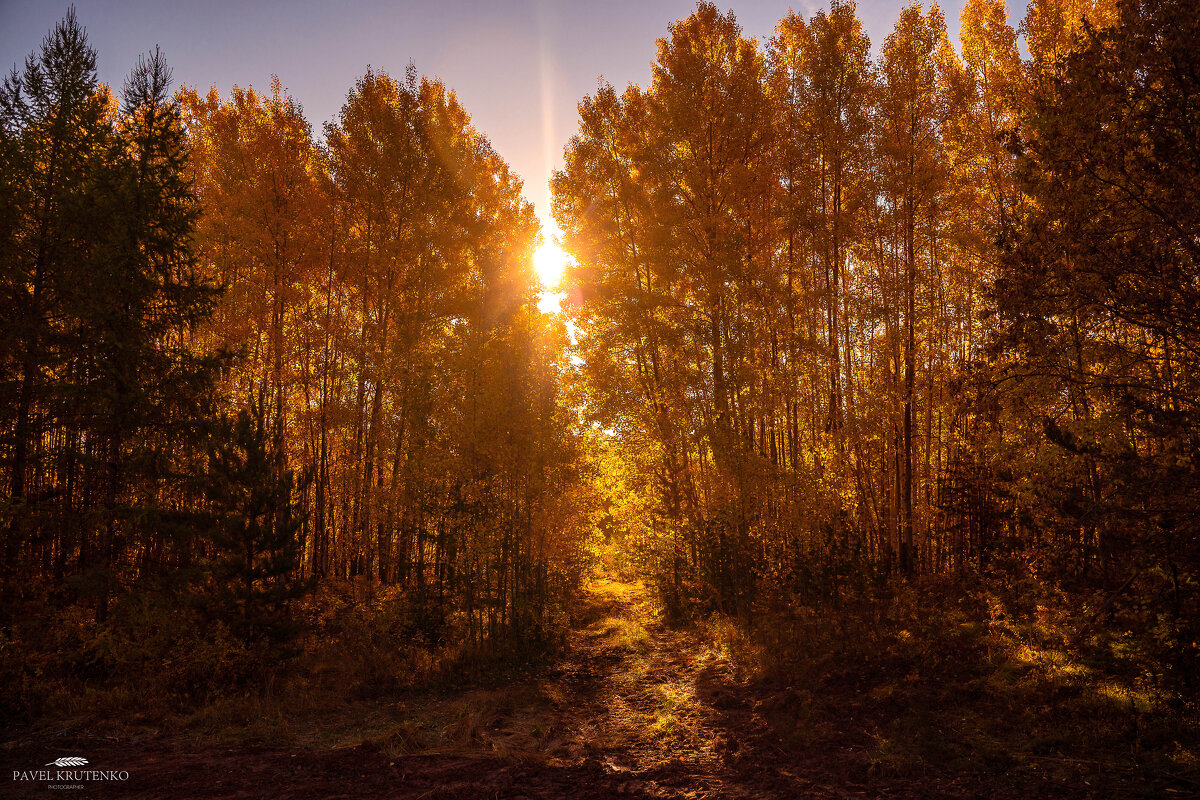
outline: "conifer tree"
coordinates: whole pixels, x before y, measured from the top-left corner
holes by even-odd
[[[218,291],[198,273],[191,243],[198,208],[185,172],[188,152],[178,104],[170,96],[171,72],[157,50],[139,62],[126,82],[116,139],[99,175],[95,196],[96,213],[104,225],[103,239],[96,245],[86,274],[80,277],[71,303],[81,341],[74,359],[80,383],[76,391],[76,413],[89,447],[80,458],[89,466],[100,513],[97,522],[97,551],[91,565],[102,579],[97,615],[104,617],[111,581],[119,575],[129,545],[157,535],[159,517],[169,496],[162,489],[180,485],[184,478],[179,460],[195,454],[210,415],[218,359],[195,351],[189,334],[212,312]]]
[[[236,636],[251,647],[280,648],[296,631],[289,613],[290,603],[312,589],[312,583],[298,577],[303,545],[299,536],[303,519],[295,502],[308,479],[285,468],[286,454],[282,433],[268,422],[265,401],[261,400],[231,419],[223,420],[209,450],[206,494],[213,508],[213,522],[205,537],[214,554],[207,565],[207,584],[200,599],[210,617],[225,622]]]
[[[15,68],[0,88],[0,288],[0,434],[3,444],[3,480],[7,501],[0,525],[4,531],[4,575],[8,575],[23,560],[22,544],[44,524],[60,538],[70,526],[60,513],[55,523],[44,517],[54,510],[48,498],[56,496],[58,511],[75,499],[55,489],[55,484],[69,485],[57,471],[69,467],[47,450],[44,434],[64,423],[64,363],[70,352],[67,340],[73,336],[67,306],[88,260],[97,231],[90,199],[98,163],[110,152],[112,133],[107,117],[108,95],[96,77],[96,56],[72,7],[18,72]]]

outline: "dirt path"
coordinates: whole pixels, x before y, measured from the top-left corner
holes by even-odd
[[[791,735],[785,741],[769,723],[790,695],[782,689],[753,685],[738,675],[729,660],[695,631],[670,629],[659,620],[642,585],[602,578],[592,583],[577,609],[566,654],[560,662],[511,685],[379,704],[344,715],[319,715],[290,727],[289,746],[216,746],[178,737],[106,738],[84,734],[44,734],[9,743],[1,753],[0,796],[34,797],[205,798],[533,798],[587,800],[612,797],[714,799],[721,798],[976,797],[996,792],[950,779],[869,779],[856,754],[855,735],[842,732],[833,740]],[[87,781],[81,789],[50,789],[46,780],[11,780],[13,771],[45,769],[44,764],[70,754],[89,758],[89,769],[126,771],[128,780]]]
[[[653,610],[642,585],[603,579],[592,583],[573,630],[566,660],[541,681],[538,695],[551,701],[550,710],[536,704],[496,720],[483,737],[494,749],[527,762],[587,773],[591,786],[577,786],[572,796],[611,796],[615,793],[646,797],[739,798],[794,796],[806,783],[772,764],[759,749],[771,735],[727,659],[693,633],[666,628]]]

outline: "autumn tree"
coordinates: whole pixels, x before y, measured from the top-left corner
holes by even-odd
[[[631,436],[643,431],[658,463],[652,477],[658,518],[650,525],[671,544],[663,564],[678,585],[685,552],[683,529],[696,515],[698,498],[689,452],[692,445],[687,433],[695,409],[687,393],[692,360],[684,294],[667,226],[673,217],[660,214],[660,203],[670,202],[668,177],[653,154],[659,138],[651,99],[633,86],[621,96],[609,85],[580,103],[581,129],[568,148],[566,169],[554,177],[556,213],[571,247],[582,254],[573,304],[584,332],[577,343],[590,379],[589,404],[597,418]]]
[[[310,128],[298,104],[285,94],[276,77],[269,96],[235,86],[225,102],[213,89],[202,99],[195,90],[184,88],[179,94],[186,111],[197,195],[205,210],[198,225],[199,256],[212,279],[228,287],[211,325],[215,345],[244,351],[231,391],[244,406],[262,394],[268,401],[267,415],[274,427],[287,434],[290,423],[300,424],[295,407],[308,377],[299,367],[307,361],[302,357],[314,320],[314,296],[327,261],[328,246],[319,227],[327,212],[320,183],[321,166]]]
[[[1061,453],[1062,467],[1045,475],[1038,510],[1040,524],[1061,536],[1064,569],[1098,575],[1105,583],[1120,584],[1130,573],[1158,569],[1170,574],[1172,591],[1183,591],[1196,558],[1190,512],[1198,483],[1191,465],[1196,438],[1195,282],[1196,162],[1192,133],[1195,121],[1195,15],[1172,3],[1126,2],[1114,26],[1095,30],[1050,73],[1037,76],[1021,143],[1018,179],[1032,199],[1013,245],[1006,251],[997,288],[1008,349],[1000,365],[1039,405],[1034,452]],[[1174,594],[1175,624],[1188,617],[1189,594]]]
[[[1075,47],[1087,26],[1104,27],[1116,22],[1117,4],[1114,0],[1031,0],[1020,28],[1034,66],[1038,68],[1051,68],[1065,57]]]
[[[974,83],[974,106],[971,116],[973,129],[978,137],[970,150],[977,160],[978,173],[986,190],[984,197],[988,205],[987,231],[995,237],[1001,234],[1010,220],[1016,200],[1012,174],[1012,158],[1006,143],[1015,132],[1024,88],[1024,73],[1017,47],[1017,34],[1009,24],[1007,8],[1003,0],[971,0],[964,6],[961,16],[960,41],[964,63]]]
[[[968,9],[966,32],[971,63],[964,67],[950,44],[939,9],[906,8],[875,64],[853,4],[837,3],[806,21],[793,13],[783,19],[762,56],[753,42],[737,38],[736,20],[703,3],[662,42],[651,85],[618,92],[605,85],[580,105],[581,126],[553,183],[558,219],[578,260],[576,310],[591,412],[625,442],[609,452],[639,451],[627,466],[654,487],[651,506],[660,515],[648,559],[677,601],[688,583],[692,603],[748,612],[759,589],[833,598],[900,565],[903,573],[942,569],[961,556],[945,533],[943,496],[974,420],[957,393],[979,356],[995,240],[1017,205],[1004,137],[1015,124],[1019,75],[1012,32],[993,6]]]
[[[856,519],[864,539],[873,525],[869,505],[858,498],[848,503],[840,500],[849,485],[863,486],[869,457],[863,446],[864,420],[855,402],[855,340],[857,263],[865,238],[872,165],[870,122],[874,107],[875,73],[869,57],[869,44],[851,3],[834,3],[828,13],[819,10],[808,22],[791,13],[780,22],[767,50],[769,90],[775,103],[776,155],[775,172],[781,188],[778,204],[780,261],[787,276],[779,295],[788,321],[771,335],[784,345],[764,368],[780,382],[777,391],[784,407],[771,413],[781,417],[781,429],[791,432],[787,464],[794,473],[804,464],[825,477],[792,480],[796,503],[783,526],[793,526],[799,506],[823,509],[825,535],[822,547],[850,533],[840,519]],[[804,388],[822,386],[819,398]],[[798,490],[807,483],[821,486]]]
[[[935,4],[926,15],[915,4],[903,10],[894,31],[883,44],[880,66],[881,77],[880,120],[877,129],[881,196],[896,237],[899,293],[896,314],[901,328],[896,370],[901,409],[899,453],[898,538],[900,567],[908,574],[917,566],[915,494],[919,488],[915,476],[916,424],[918,344],[923,341],[928,347],[931,331],[928,294],[929,281],[940,271],[940,241],[946,221],[942,201],[949,178],[946,161],[947,85],[953,78],[955,56],[947,40],[944,19]]]
[[[869,42],[858,21],[853,3],[834,3],[828,14],[821,10],[806,24],[793,13],[781,20],[768,56],[772,69],[771,83],[779,108],[781,167],[789,202],[783,213],[789,217],[788,228],[810,228],[810,246],[820,263],[829,395],[826,427],[836,435],[840,448],[844,446],[845,418],[852,403],[852,372],[845,286],[851,247],[861,233],[863,205],[869,168],[869,125],[874,77],[869,58]],[[796,194],[798,162],[805,164],[814,193]],[[788,269],[795,271],[796,243],[788,240]]]
[[[637,341],[632,349],[596,353],[595,368],[606,370],[617,393],[630,393],[612,421],[626,428],[639,417],[651,426],[663,463],[656,489],[665,501],[671,570],[678,577],[685,552],[693,566],[712,571],[723,602],[746,607],[753,587],[749,511],[740,499],[750,497],[751,474],[740,454],[763,434],[762,390],[749,368],[763,342],[738,309],[747,304],[773,314],[774,282],[762,268],[771,260],[773,187],[766,167],[771,132],[760,51],[742,35],[732,14],[721,15],[712,4],[701,4],[694,15],[673,25],[670,38],[661,40],[649,91],[630,90],[620,97],[607,86],[582,106],[586,127],[571,145],[566,172],[556,177],[560,223],[574,246],[594,254],[585,303],[591,317],[588,339],[603,342]],[[696,512],[701,495],[716,492],[724,509],[721,519]],[[589,211],[584,199],[603,198]]]

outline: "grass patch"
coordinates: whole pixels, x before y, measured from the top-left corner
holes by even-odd
[[[603,637],[614,647],[621,648],[636,653],[645,653],[650,645],[650,637],[643,624],[638,620],[626,617],[612,616],[606,616],[588,628],[588,634],[597,637]]]
[[[657,707],[651,727],[653,734],[667,736],[674,734],[680,726],[683,715],[692,699],[690,695],[679,686],[671,684],[660,684],[652,688]]]

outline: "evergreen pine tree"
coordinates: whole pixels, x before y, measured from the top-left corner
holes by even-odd
[[[224,420],[222,434],[214,439],[209,455],[207,491],[215,512],[208,537],[215,555],[208,566],[209,583],[201,600],[211,618],[226,622],[234,634],[252,648],[264,648],[275,656],[296,631],[289,614],[290,603],[310,590],[312,583],[298,577],[302,546],[299,536],[303,519],[296,506],[308,480],[306,475],[297,480],[292,470],[285,469],[286,451],[281,431],[268,424],[266,403],[261,400],[232,420]]]
[[[72,7],[20,69],[13,69],[0,86],[0,459],[6,498],[0,520],[4,537],[3,566],[5,589],[13,588],[9,578],[27,556],[22,547],[31,538],[58,537],[60,553],[67,549],[68,525],[61,512],[72,505],[75,484],[70,481],[73,461],[53,451],[44,439],[45,432],[68,423],[61,403],[66,393],[63,365],[69,353],[73,328],[65,306],[85,267],[97,229],[90,200],[96,165],[109,151],[113,131],[107,117],[108,91],[96,79],[96,57]],[[58,446],[72,438],[60,435],[53,440]],[[47,536],[33,537],[39,528],[46,529]]]
[[[181,506],[179,492],[195,459],[189,458],[207,437],[219,356],[197,352],[189,333],[211,314],[219,292],[199,272],[191,243],[198,207],[185,173],[188,154],[179,106],[169,94],[171,74],[158,50],[139,62],[126,82],[116,139],[97,180],[94,205],[108,235],[98,244],[74,294],[74,312],[79,325],[77,416],[90,448],[83,455],[98,506],[95,533],[98,545],[92,565],[101,579],[98,617],[103,619],[112,579],[122,574],[125,557],[134,541],[157,550],[172,506]]]

